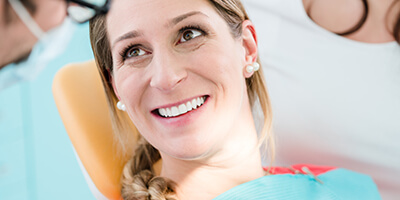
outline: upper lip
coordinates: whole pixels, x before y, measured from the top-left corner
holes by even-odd
[[[178,102],[167,104],[165,104],[161,106],[155,107],[157,108],[152,109],[152,111],[162,108],[169,108],[174,106],[178,106],[182,104],[192,100],[193,99],[200,97],[209,96],[207,95],[197,95],[199,96],[195,96],[188,98],[187,98]]]

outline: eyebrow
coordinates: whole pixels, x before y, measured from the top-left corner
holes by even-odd
[[[187,18],[188,18],[194,15],[198,15],[199,14],[207,17],[208,16],[199,11],[193,11],[188,13],[187,13],[176,17],[169,21],[171,22],[167,23],[167,26],[170,27],[175,25]]]
[[[177,24],[185,19],[198,14],[208,17],[208,16],[203,13],[199,11],[193,11],[188,13],[180,15],[170,20],[171,21],[166,24],[167,27],[171,27]],[[139,31],[131,31],[119,37],[114,41],[112,45],[112,50],[116,44],[117,43],[123,40],[134,38],[143,35],[143,33]]]
[[[132,38],[138,37],[144,34],[141,33],[143,32],[136,31],[132,31],[130,32],[129,32],[117,38],[112,45],[112,49],[111,47],[112,50],[116,44],[117,43],[123,40],[129,39]]]

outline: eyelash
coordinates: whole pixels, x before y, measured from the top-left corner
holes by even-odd
[[[194,30],[198,31],[202,33],[202,36],[207,36],[207,32],[202,29],[199,25],[189,25],[185,26],[179,30],[179,34],[181,38],[184,32],[185,34],[185,31],[190,30]]]
[[[207,36],[207,32],[202,29],[199,25],[189,25],[182,27],[179,31],[179,38],[181,38],[183,33],[188,30],[194,30],[198,31],[202,33],[202,36]],[[120,51],[120,55],[122,59],[122,61],[125,61],[127,58],[126,54],[127,56],[128,51],[132,50],[132,48],[137,48],[141,46],[136,44],[135,44],[131,44],[127,46]],[[178,42],[179,44],[179,39]]]
[[[127,52],[133,48],[138,47],[139,47],[139,45],[131,44],[127,45],[129,46],[123,47],[125,48],[120,51],[120,55],[123,60],[124,62],[126,58],[126,54],[129,53]]]

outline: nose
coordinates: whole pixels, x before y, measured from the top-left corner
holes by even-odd
[[[175,88],[182,82],[187,78],[187,72],[185,68],[185,65],[182,60],[177,56],[172,54],[164,53],[160,53],[154,56],[152,62],[152,75],[150,83],[150,86],[158,89],[165,92],[173,90]]]

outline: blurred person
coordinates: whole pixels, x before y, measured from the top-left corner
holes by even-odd
[[[296,163],[312,163],[322,165],[333,165],[343,167],[371,175],[376,182],[384,199],[398,199],[400,195],[400,148],[399,142],[400,136],[400,0],[270,0],[266,1],[256,0],[245,0],[245,4],[260,36],[259,45],[274,114],[274,129],[277,139],[277,165],[290,165]]]
[[[108,11],[109,1],[105,0],[2,0],[0,3],[0,10],[2,11],[0,15],[0,90],[16,83],[22,80],[30,80],[37,76],[40,71],[47,65],[47,63],[63,52],[71,39],[76,24],[71,20],[82,23],[87,21],[96,14],[100,13],[104,13]],[[71,17],[66,18],[67,14]]]
[[[93,58],[90,47],[88,31],[88,23],[80,24],[86,21],[93,15],[107,10],[107,3],[101,6],[101,2],[107,1],[67,0],[0,0],[0,133],[0,199],[49,199],[58,194],[65,194],[57,199],[90,199],[90,193],[79,173],[79,169],[72,150],[68,148],[70,144],[54,103],[51,91],[52,80],[56,71],[63,66],[70,63],[86,61]],[[58,189],[62,184],[69,189],[65,192]],[[69,171],[64,174],[56,174],[58,170]]]

